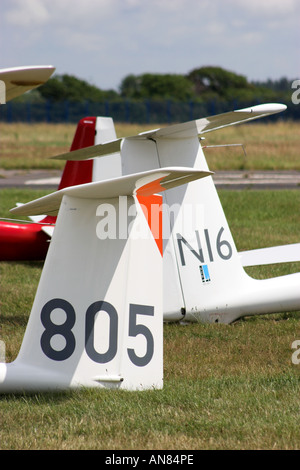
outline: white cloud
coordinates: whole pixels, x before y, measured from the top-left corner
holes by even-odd
[[[192,0],[1,0],[3,24],[0,30],[1,42],[9,45],[2,53],[2,65],[9,66],[52,62],[57,68],[57,73],[77,73],[82,78],[91,78],[101,87],[116,87],[128,73],[158,72],[163,73],[187,73],[194,68],[204,65],[219,65],[252,78],[295,76],[300,74],[292,71],[296,69],[298,25],[300,20],[300,0]],[[283,71],[280,64],[288,64]]]
[[[243,0],[242,2],[239,0],[232,0],[240,8],[242,8],[247,11],[255,14],[256,16],[267,15],[270,17],[281,15],[289,15],[295,11],[299,5],[298,0]]]
[[[72,25],[77,28],[85,25],[94,25],[95,21],[102,21],[114,12],[115,12],[120,0],[10,0],[7,4],[7,10],[5,14],[6,21],[10,24],[26,28],[32,25],[43,25],[46,23],[52,23],[54,27],[61,24],[68,25]]]
[[[49,20],[49,13],[43,0],[14,0],[12,3],[13,7],[7,11],[4,17],[9,24],[18,26],[23,27],[33,27],[38,24],[39,25],[43,24]]]

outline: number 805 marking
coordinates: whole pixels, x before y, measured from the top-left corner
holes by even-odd
[[[62,361],[68,359],[74,352],[76,345],[76,340],[72,330],[76,321],[76,315],[73,306],[67,301],[63,299],[57,298],[49,301],[45,304],[41,312],[41,321],[45,329],[41,337],[41,346],[42,350],[47,357],[56,361]],[[85,324],[85,347],[87,355],[95,362],[100,363],[105,363],[109,362],[116,356],[118,348],[118,314],[113,305],[105,301],[97,301],[90,305],[86,311]],[[142,324],[137,324],[137,315],[143,315],[154,316],[154,307],[145,305],[130,304],[129,309],[129,329],[128,333],[130,337],[135,337],[140,334],[145,337],[147,344],[146,352],[144,356],[138,356],[133,349],[127,349],[128,356],[133,364],[140,367],[147,365],[152,359],[154,351],[154,341],[153,336],[149,328]],[[109,317],[109,344],[106,352],[102,353],[97,352],[94,347],[94,328],[96,315],[99,311],[103,311],[107,313]],[[66,319],[63,324],[56,324],[52,321],[51,316],[52,311],[59,308],[65,311]],[[51,346],[51,340],[54,335],[60,335],[64,337],[66,343],[64,348],[58,351]]]

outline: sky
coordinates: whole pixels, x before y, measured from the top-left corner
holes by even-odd
[[[300,79],[299,45],[300,41],[300,0],[0,0],[0,26],[1,68],[29,65],[52,65],[56,67],[56,73],[73,75],[105,90],[111,89],[118,90],[123,79],[129,74],[158,73],[186,74],[195,69],[204,66],[218,66],[245,76],[250,81],[282,78]]]

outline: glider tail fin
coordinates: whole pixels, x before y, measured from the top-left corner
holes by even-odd
[[[251,278],[245,271],[214,183],[212,176],[185,186],[180,186],[165,193],[164,197],[170,212],[170,237],[163,237],[167,240],[164,252],[164,284],[165,288],[164,305],[165,318],[174,319],[181,313],[177,305],[177,315],[173,308],[174,290],[175,282],[170,282],[171,277],[175,271],[174,264],[178,273],[178,292],[181,288],[182,302],[181,306],[185,314],[185,320],[230,323],[246,315],[273,313],[300,309],[300,297],[299,293],[300,277],[299,273],[273,278],[260,280]],[[171,158],[175,166],[185,154],[185,160],[191,168],[208,169],[204,154],[198,139],[190,140],[190,152],[185,151],[185,140],[177,140],[174,145],[161,139],[156,142],[161,165],[169,165]]]
[[[162,388],[162,365],[162,256],[150,237],[146,240],[136,240],[133,232],[147,229],[146,219],[132,195],[123,198],[89,199],[64,195],[57,219],[56,225],[19,355],[13,363],[0,365],[0,393],[27,391],[59,390],[82,387],[118,388],[131,389]],[[120,239],[115,229],[128,212],[130,217],[124,226],[117,228],[125,235]],[[131,230],[127,239],[126,230]]]
[[[85,161],[79,161],[75,162],[67,161],[64,168],[61,180],[59,185],[58,190],[62,189],[66,187],[91,182],[92,179],[93,160],[87,160]],[[70,150],[72,151],[87,147],[94,145],[96,118],[94,117],[87,117],[79,120],[77,127]]]
[[[153,232],[162,233],[145,215],[148,206],[144,199],[184,181],[206,176],[206,172],[181,169],[159,169],[111,180],[66,188],[38,200],[13,210],[21,214],[34,213],[34,207],[45,212],[59,208],[56,226],[46,259],[27,327],[19,354],[15,361],[9,364],[0,364],[0,393],[21,391],[66,389],[78,387],[123,388],[129,390],[139,390],[162,387],[163,371],[163,299],[162,254]],[[155,204],[161,204],[161,200],[155,199]],[[141,207],[139,197],[145,208]]]
[[[85,117],[79,121],[77,127],[70,150],[70,152],[92,146],[116,138],[115,130],[113,121],[111,118],[103,117],[93,117]],[[88,183],[100,178],[95,175],[97,165],[100,165],[93,159],[87,159],[89,160],[75,161],[67,160],[58,189],[62,189],[71,186]],[[96,172],[99,173],[100,169]],[[113,176],[117,176],[115,173]]]
[[[58,188],[58,190],[75,185],[77,185],[91,182],[93,173],[93,159],[82,161],[66,161]],[[94,145],[95,141],[96,125],[96,117],[87,117],[82,119],[78,122],[77,126],[70,149],[70,151],[78,150],[87,147]],[[44,224],[55,224],[56,220],[55,216],[48,215],[40,221]],[[51,235],[53,231],[51,228]]]
[[[193,321],[203,320],[209,322],[219,321],[226,322],[228,318],[227,312],[223,310],[226,303],[226,296],[231,294],[234,285],[240,284],[240,280],[246,276],[240,262],[239,257],[232,234],[211,175],[205,179],[196,181],[186,187],[179,187],[165,193],[164,196],[169,212],[168,218],[170,222],[170,237],[164,236],[165,241],[164,256],[164,283],[166,290],[164,301],[165,317],[171,320],[176,319],[184,312],[182,319]],[[198,139],[194,139],[194,147],[193,152],[184,154],[189,167],[208,169],[206,160]],[[180,141],[173,145],[172,153],[168,147],[168,152],[164,151],[164,141],[157,143],[161,164],[165,166],[170,157],[180,159],[184,151],[184,141]],[[177,296],[182,298],[181,309],[174,310],[172,300],[175,295],[172,291],[176,282],[167,283],[175,271],[178,273],[178,281]],[[164,230],[168,228],[164,222]]]

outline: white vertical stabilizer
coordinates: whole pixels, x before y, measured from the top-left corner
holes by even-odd
[[[105,180],[121,176],[122,175],[120,153],[118,152],[111,155],[107,155],[100,158],[95,158],[93,164],[93,181],[98,181]],[[113,119],[109,117],[97,117],[96,122],[96,126],[95,145],[102,144],[108,141],[112,141],[116,139],[116,134]]]
[[[25,214],[34,213],[40,209],[47,214],[59,211],[56,226],[46,259],[20,352],[15,361],[9,364],[0,364],[0,393],[33,390],[56,390],[83,386],[94,387],[123,388],[129,390],[140,390],[163,387],[163,292],[161,236],[160,219],[151,221],[147,214],[154,202],[161,204],[161,197],[154,194],[187,181],[208,176],[207,172],[170,168],[141,173],[111,180],[66,188],[14,209],[14,213]]]

